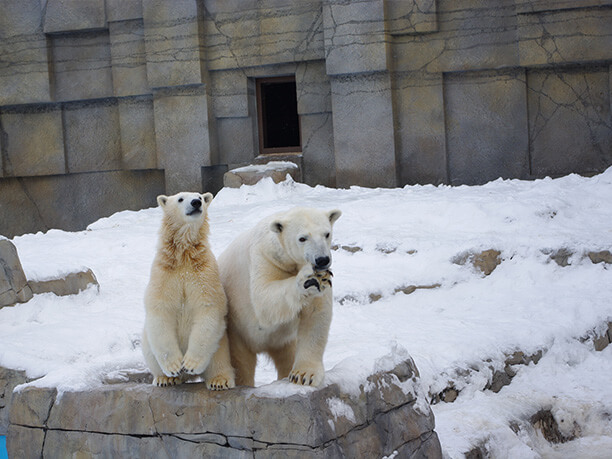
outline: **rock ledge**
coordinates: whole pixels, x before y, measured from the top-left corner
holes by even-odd
[[[380,457],[398,452],[395,457],[441,457],[440,443],[434,430],[434,418],[429,406],[414,396],[418,373],[412,361],[408,360],[389,372],[374,374],[363,384],[359,395],[344,393],[336,383],[321,389],[296,389],[284,382],[262,388],[242,388],[221,392],[209,392],[202,383],[187,384],[170,388],[159,388],[139,383],[125,383],[105,385],[83,392],[65,392],[59,398],[56,389],[27,386],[13,396],[7,445],[10,457],[68,457],[79,454],[109,457],[301,457]],[[281,398],[278,393],[292,393]]]

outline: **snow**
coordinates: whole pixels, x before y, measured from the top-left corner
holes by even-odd
[[[266,215],[298,205],[343,210],[334,230],[334,315],[325,356],[326,384],[337,383],[349,392],[356,391],[370,373],[388,369],[411,356],[420,370],[422,393],[436,394],[451,386],[460,391],[456,402],[433,404],[436,427],[446,457],[455,458],[481,445],[495,457],[607,457],[612,449],[612,345],[598,353],[585,338],[604,331],[606,323],[612,321],[612,268],[604,263],[593,264],[586,255],[590,251],[612,250],[612,168],[590,179],[575,175],[534,181],[498,180],[479,187],[409,186],[399,189],[387,189],[310,187],[290,181],[275,185],[269,178],[253,186],[221,190],[209,208],[212,247],[217,256],[241,232]],[[25,370],[38,386],[55,386],[61,391],[94,388],[108,375],[145,368],[139,344],[144,317],[143,295],[156,245],[161,212],[156,207],[137,212],[125,211],[97,221],[81,232],[50,231],[13,238],[28,279],[45,280],[86,266],[94,270],[101,290],[90,289],[73,296],[36,295],[29,302],[0,310],[0,366]],[[497,394],[485,389],[494,369],[503,369],[506,357],[519,350],[528,355],[544,351],[538,364],[515,365],[516,377]],[[283,381],[275,382],[275,369],[267,359],[259,360],[254,391],[279,397],[311,391]],[[531,427],[528,419],[542,409],[551,410],[561,428],[578,434],[575,440],[553,446]],[[487,277],[468,263],[461,265],[451,262],[460,255],[489,249],[500,250],[502,263]],[[573,252],[569,266],[561,267],[549,258],[559,248]],[[411,285],[436,288],[421,288],[408,295],[397,290]],[[339,417],[346,414],[341,405],[331,402]]]
[[[241,167],[230,170],[235,173],[246,172],[251,172],[260,173],[272,171],[282,171],[288,169],[297,169],[298,166],[294,163],[289,161],[269,161],[268,163],[262,164],[254,164]]]

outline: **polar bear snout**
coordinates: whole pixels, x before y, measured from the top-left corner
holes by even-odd
[[[192,215],[197,215],[201,213],[202,202],[200,198],[196,198],[191,200],[190,204],[191,208],[187,210],[187,215],[191,216]]]
[[[315,259],[315,264],[314,268],[317,270],[325,270],[329,268],[331,264],[331,260],[329,256],[320,256]]]

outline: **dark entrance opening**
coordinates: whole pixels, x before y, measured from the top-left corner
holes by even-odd
[[[260,153],[276,153],[301,152],[300,124],[297,108],[296,85],[294,76],[258,79],[256,87],[257,95]]]

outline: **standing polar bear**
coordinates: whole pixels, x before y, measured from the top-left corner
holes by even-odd
[[[209,193],[204,194],[183,192],[172,196],[158,196],[157,201],[163,211],[157,253],[152,265],[150,280],[145,295],[145,322],[142,344],[144,357],[154,377],[153,383],[159,386],[173,385],[182,382],[184,375],[203,375],[209,389],[219,390],[234,387],[234,373],[229,360],[229,350],[225,329],[225,318],[227,311],[227,301],[219,277],[218,266],[208,241],[209,228],[207,210],[213,196]]]
[[[274,361],[279,379],[288,377],[293,383],[318,386],[324,379],[323,354],[327,341],[332,316],[331,253],[332,226],[342,213],[338,210],[324,211],[311,208],[296,208],[265,218],[252,229],[239,236],[219,257],[221,280],[228,298],[228,333],[232,366],[236,371],[236,384],[253,386],[257,353],[267,353]]]

